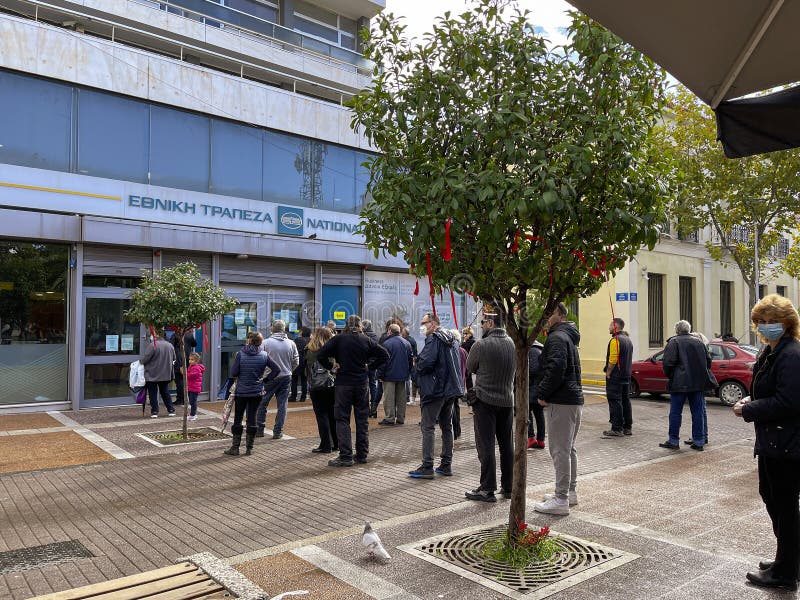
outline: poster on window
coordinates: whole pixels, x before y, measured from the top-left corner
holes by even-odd
[[[105,335],[105,352],[119,352],[119,335]]]

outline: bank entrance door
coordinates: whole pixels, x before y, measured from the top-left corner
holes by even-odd
[[[127,322],[124,317],[124,312],[130,308],[129,290],[121,288],[84,288],[83,296],[85,320],[85,329],[83,337],[82,365],[83,381],[80,407],[90,407],[129,404],[134,402],[129,386],[129,363],[138,359],[144,343],[145,330],[141,325]]]
[[[220,340],[221,356],[220,370],[221,378],[219,383],[221,386],[230,375],[230,370],[233,364],[235,356],[243,347],[248,333],[255,330],[263,332],[266,324],[267,306],[267,295],[250,292],[238,292],[234,290],[228,290],[230,294],[236,297],[239,301],[233,311],[222,316],[221,323],[221,336]]]

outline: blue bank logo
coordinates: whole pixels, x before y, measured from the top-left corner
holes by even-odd
[[[303,210],[298,208],[292,207],[278,206],[278,233],[282,234],[299,236],[303,236]]]

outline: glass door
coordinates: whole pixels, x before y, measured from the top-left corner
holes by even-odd
[[[130,363],[138,359],[144,340],[144,329],[141,325],[127,322],[124,316],[125,311],[131,307],[127,289],[85,289],[83,297],[85,320],[82,357],[83,385],[81,400],[81,407],[128,404],[135,402],[129,390],[129,381]]]
[[[223,315],[220,321],[221,334],[220,339],[221,361],[220,374],[221,378],[220,385],[224,383],[225,379],[230,376],[230,370],[233,364],[236,353],[245,345],[247,334],[251,331],[259,331],[264,332],[266,324],[266,295],[254,295],[250,296],[231,292],[238,298],[239,302],[232,312]]]

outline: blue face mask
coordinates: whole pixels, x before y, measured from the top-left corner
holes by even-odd
[[[776,340],[782,337],[785,329],[783,323],[772,323],[768,324],[759,324],[757,328],[759,333],[766,339],[772,341]]]

